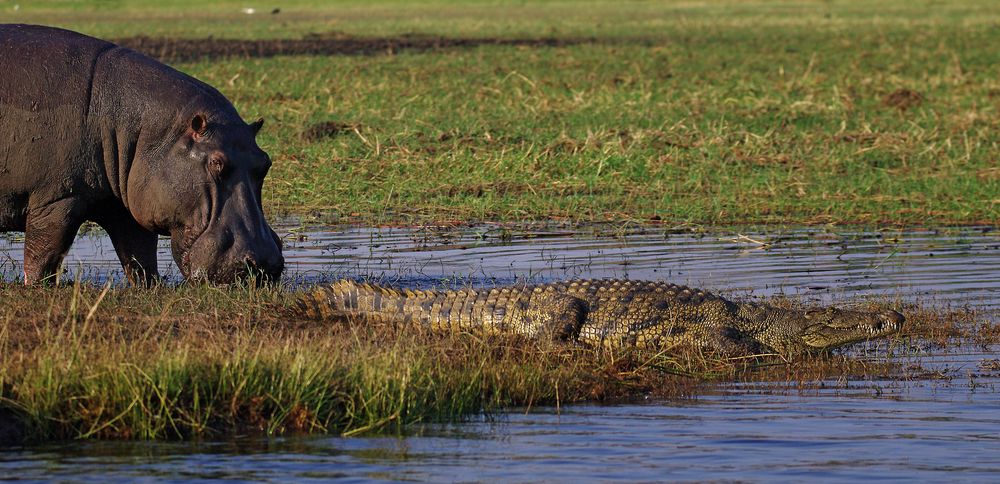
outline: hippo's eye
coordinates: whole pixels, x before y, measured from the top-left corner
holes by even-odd
[[[224,171],[225,165],[225,161],[223,157],[218,155],[214,155],[209,157],[208,164],[208,168],[210,173],[215,177],[220,177]]]

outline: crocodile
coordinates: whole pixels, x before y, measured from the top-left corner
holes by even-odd
[[[438,331],[460,332],[465,331],[575,341],[588,346],[614,349],[630,347],[663,351],[685,346],[699,347],[732,356],[770,353],[786,356],[825,350],[864,340],[889,336],[900,329],[905,318],[893,309],[873,312],[826,308],[804,310],[783,308],[750,302],[735,302],[705,291],[665,282],[613,280],[579,280],[533,285],[443,291],[400,289],[344,280],[306,292],[297,300],[297,311],[303,316],[316,319],[335,319],[357,317],[403,325],[416,325]]]

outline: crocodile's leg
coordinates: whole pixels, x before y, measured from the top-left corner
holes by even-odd
[[[564,294],[552,292],[536,292],[527,297],[509,300],[504,304],[490,305],[483,319],[483,329],[500,334],[515,334],[538,339],[571,340],[576,338],[587,319],[589,308],[584,300]]]
[[[755,354],[759,348],[752,336],[744,334],[729,323],[734,309],[727,301],[717,298],[693,302],[688,298],[680,298],[643,290],[627,292],[624,297],[603,299],[596,302],[579,337],[579,341],[590,346],[613,349],[630,347],[659,350],[670,350],[677,347],[687,347],[710,350],[724,355],[733,354]]]

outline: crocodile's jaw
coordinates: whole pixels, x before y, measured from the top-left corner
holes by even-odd
[[[905,318],[896,311],[871,312],[842,310],[832,308],[819,310],[791,310],[752,304],[740,304],[738,312],[741,321],[739,325],[750,332],[759,343],[783,355],[791,355],[831,349],[856,342],[887,336],[899,331]]]
[[[805,324],[799,336],[803,344],[809,348],[818,349],[830,349],[840,346],[860,341],[888,336],[893,334],[900,330],[905,319],[902,314],[895,311],[889,310],[878,312],[870,312],[830,309],[800,312]]]

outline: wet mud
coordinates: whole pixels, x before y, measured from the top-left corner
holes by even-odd
[[[413,35],[406,35],[395,37],[359,37],[335,34],[331,35],[313,35],[298,39],[263,39],[181,38],[139,36],[112,40],[117,44],[146,54],[162,61],[173,62],[226,58],[259,58],[279,56],[325,55],[390,55],[403,51],[427,51],[490,46],[560,47],[564,46],[596,43],[596,38],[461,38]]]

